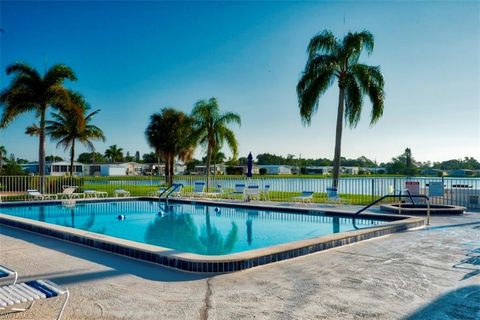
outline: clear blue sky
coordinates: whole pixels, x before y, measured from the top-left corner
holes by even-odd
[[[235,111],[241,114],[243,123],[236,131],[240,144],[240,156],[246,156],[250,150],[255,155],[262,152],[333,158],[334,131],[338,90],[336,84],[321,98],[319,110],[310,127],[303,127],[299,116],[295,86],[306,60],[305,50],[310,38],[322,29],[330,29],[339,37],[347,32],[367,29],[375,35],[375,53],[362,59],[365,63],[381,66],[386,82],[385,115],[375,127],[369,127],[370,104],[366,100],[362,120],[356,130],[344,130],[343,155],[350,158],[363,155],[381,162],[401,153],[409,146],[417,160],[443,160],[468,156],[480,157],[480,3],[476,1],[428,2],[235,2],[17,2],[1,1],[0,23],[5,32],[1,33],[1,88],[5,88],[9,82],[4,73],[5,66],[16,61],[24,61],[43,71],[46,56],[47,64],[66,63],[76,71],[79,81],[67,85],[84,94],[92,106],[102,110],[94,122],[104,129],[107,139],[105,144],[97,143],[97,148],[101,153],[108,145],[117,144],[133,155],[135,151],[150,152],[143,135],[149,116],[163,107],[172,106],[189,113],[194,102],[201,98],[217,97],[225,111]],[[24,135],[24,128],[35,121],[33,113],[21,117],[0,134],[0,142],[18,157],[37,160],[38,140]],[[47,154],[65,155],[50,141],[47,146]]]

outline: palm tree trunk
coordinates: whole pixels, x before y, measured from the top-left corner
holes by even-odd
[[[339,91],[339,97],[336,129],[335,144],[335,148],[333,166],[333,187],[337,188],[338,187],[340,168],[341,146],[342,132],[343,128],[344,106],[344,88],[340,86]]]
[[[207,176],[206,181],[206,192],[209,192],[209,188],[210,172],[210,167],[211,157],[212,149],[209,145],[207,148],[207,157],[206,161],[207,161],[206,165],[207,173],[206,171]]]
[[[39,188],[41,193],[45,192],[45,149],[46,148],[45,144],[45,140],[46,110],[46,106],[43,107],[41,111],[40,119],[39,142],[39,168],[40,184]]]
[[[169,185],[169,173],[170,167],[169,165],[170,161],[170,157],[168,153],[165,158],[165,170],[164,168],[165,177],[167,185]],[[160,171],[160,166],[159,169]]]
[[[173,183],[174,169],[175,163],[175,159],[174,155],[171,156],[170,165],[170,175],[169,179],[170,180],[169,182],[171,186]]]
[[[73,177],[74,169],[74,163],[75,147],[75,140],[73,140],[72,143],[71,151],[70,168],[70,176]]]

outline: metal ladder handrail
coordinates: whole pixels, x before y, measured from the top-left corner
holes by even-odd
[[[165,202],[168,207],[168,197],[180,187],[183,187],[183,184],[173,184],[170,186],[159,195],[159,201],[160,203],[161,199],[165,199]],[[165,197],[164,198],[160,197],[165,193],[166,193]]]
[[[395,197],[404,198],[410,198],[413,203],[413,198],[422,198],[426,199],[427,205],[427,223],[425,224],[429,225],[430,221],[430,200],[428,196],[424,195],[411,195],[410,193],[407,195],[401,195],[403,194],[397,195],[385,195],[374,201],[357,211],[354,215],[355,216],[366,210],[374,205],[387,198],[397,198]]]

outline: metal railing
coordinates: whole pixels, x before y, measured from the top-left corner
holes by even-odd
[[[375,205],[388,198],[407,198],[411,199],[413,205],[414,203],[413,198],[421,198],[426,199],[427,211],[427,223],[425,224],[429,225],[430,223],[430,200],[428,196],[424,195],[411,195],[408,191],[408,194],[389,195],[385,195],[374,201],[370,203],[364,207],[358,210],[354,215],[355,216]]]
[[[418,181],[420,193],[429,196],[431,204],[443,204],[464,206],[470,209],[480,209],[480,178],[403,177],[376,177],[360,176],[358,177],[342,177],[339,182],[338,193],[341,199],[350,204],[365,205],[386,194],[393,194],[394,190],[405,189],[406,181]],[[243,184],[247,186],[258,186],[260,191],[260,200],[287,202],[295,201],[302,191],[313,191],[312,203],[325,203],[329,202],[326,189],[332,185],[332,179],[315,176],[256,176],[249,178],[242,176],[210,176],[208,183],[210,187],[209,193],[215,192],[215,198],[241,199],[236,195],[232,195],[236,184]],[[109,196],[113,196],[116,189],[123,189],[129,191],[132,196],[142,196],[157,195],[167,186],[165,177],[159,176],[132,176],[92,177],[46,176],[44,194],[54,194],[61,193],[66,185],[79,187],[76,192],[91,190],[106,192]],[[27,189],[40,189],[40,176],[0,176],[0,199],[4,201],[28,200]],[[173,176],[173,183],[183,185],[180,195],[188,196],[192,194],[195,182],[202,181],[207,182],[206,176]],[[430,196],[429,187],[430,182],[441,182],[445,191],[443,196]]]

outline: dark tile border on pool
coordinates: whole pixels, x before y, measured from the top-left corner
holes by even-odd
[[[0,224],[25,230],[106,251],[186,271],[208,273],[219,273],[239,271],[262,265],[293,258],[324,250],[405,230],[424,226],[424,218],[393,215],[363,214],[359,218],[395,220],[380,226],[367,228],[283,244],[270,247],[221,256],[207,256],[175,251],[170,249],[136,242],[71,228],[23,218],[0,214]],[[305,214],[316,213],[310,208],[287,208],[295,212],[301,211]],[[150,198],[124,198],[123,201],[140,200],[145,200]],[[268,206],[268,209],[284,210],[285,207]],[[235,203],[230,204],[218,203],[218,205],[241,206],[241,204]],[[91,202],[119,200],[120,199],[109,199],[95,200]],[[340,215],[351,217],[352,213],[344,212]],[[209,202],[195,201],[195,203],[212,204]],[[260,209],[267,209],[265,206],[256,206]],[[335,211],[336,215],[341,213]]]

